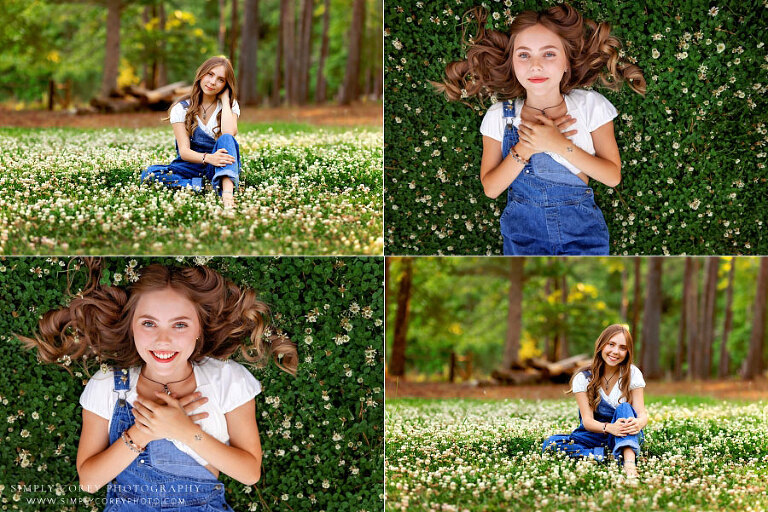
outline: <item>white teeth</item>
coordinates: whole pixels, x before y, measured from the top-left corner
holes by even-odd
[[[162,354],[157,352],[153,352],[153,353],[157,358],[164,359],[168,359],[174,356],[175,354],[175,352],[168,353],[164,353]]]

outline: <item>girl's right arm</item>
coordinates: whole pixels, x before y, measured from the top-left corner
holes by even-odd
[[[80,488],[85,492],[94,493],[111,481],[128,466],[139,455],[119,439],[110,446],[109,441],[108,420],[94,413],[83,409],[83,424],[78,449],[76,465],[79,477]],[[126,431],[134,443],[142,447],[152,440],[140,432],[134,425]]]
[[[483,136],[483,150],[480,177],[486,196],[494,199],[504,192],[517,177],[524,167],[524,164],[514,159],[512,152],[504,159],[502,159],[502,143],[488,136]],[[533,153],[530,147],[521,140],[514,148],[522,159],[528,160]]]
[[[222,167],[235,161],[235,157],[228,154],[226,149],[220,148],[216,153],[210,154],[201,153],[191,150],[190,143],[190,138],[187,133],[185,124],[182,122],[172,124],[179,151],[180,157],[184,160],[193,163],[201,164],[202,163],[211,164],[217,167]]]

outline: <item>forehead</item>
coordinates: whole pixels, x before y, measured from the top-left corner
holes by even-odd
[[[619,345],[626,345],[626,338],[624,333],[623,332],[619,332],[615,334],[607,341],[615,343]]]
[[[194,303],[185,296],[172,288],[168,287],[160,290],[155,290],[142,293],[137,302],[134,316],[149,315],[161,319],[165,317],[169,318],[181,316],[188,316],[194,319],[197,315]]]
[[[537,24],[522,31],[515,37],[514,46],[515,49],[522,47],[535,51],[548,46],[553,46],[557,49],[563,50],[563,43],[559,36],[554,32],[548,29],[541,24]]]
[[[218,77],[225,78],[225,69],[224,65],[218,65],[208,70],[208,73],[212,73],[216,76]]]

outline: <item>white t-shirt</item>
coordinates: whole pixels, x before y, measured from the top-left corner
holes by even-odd
[[[602,95],[596,91],[583,89],[574,89],[569,93],[564,95],[567,111],[577,121],[566,129],[569,130],[578,129],[578,134],[568,137],[574,144],[593,156],[595,152],[591,133],[601,126],[615,118],[619,114],[614,106]],[[503,102],[498,102],[491,106],[485,115],[480,128],[482,134],[501,142],[503,138],[506,122],[503,116]],[[574,174],[580,174],[580,170],[563,157],[555,153],[547,152],[553,159],[567,168]],[[519,127],[521,120],[521,113],[524,103],[524,99],[518,98],[515,102],[515,116],[512,121],[515,128]]]
[[[206,432],[228,446],[230,437],[228,432],[225,414],[244,404],[261,392],[261,384],[243,365],[230,360],[223,361],[211,358],[206,358],[193,367],[197,386],[196,390],[209,400],[195,410],[194,414],[208,412],[209,416],[196,422]],[[108,420],[111,427],[111,420],[118,397],[118,393],[114,392],[114,382],[113,371],[105,372],[99,371],[89,381],[80,397],[80,403],[83,408]],[[136,387],[141,367],[130,368],[130,388],[125,397],[131,405],[138,398]],[[169,439],[177,448],[191,456],[200,464],[207,465],[206,461],[185,444],[173,439]]]
[[[197,116],[198,126],[206,133],[213,138],[215,139],[214,130],[218,125],[217,116],[218,112],[222,107],[221,101],[218,100],[217,105],[211,116],[210,116],[206,125],[199,116]],[[170,123],[184,123],[187,109],[179,102],[171,108],[170,117]],[[238,117],[240,116],[240,109],[237,100],[233,100],[232,110],[233,114]]]
[[[619,378],[612,389],[609,395],[606,395],[602,387],[599,390],[601,397],[614,407],[616,407],[622,402],[626,401],[621,394],[620,386],[623,379]],[[634,365],[630,365],[630,381],[629,390],[646,387],[646,385],[641,371]],[[580,372],[573,378],[572,393],[586,392],[588,383],[592,379],[588,379],[584,372]]]

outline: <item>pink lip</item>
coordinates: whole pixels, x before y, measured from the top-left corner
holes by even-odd
[[[530,82],[539,83],[546,81],[549,78],[530,78],[529,80]]]
[[[152,356],[154,360],[160,363],[168,363],[172,361],[178,356],[179,352],[175,352],[175,353],[172,357],[165,359],[160,358],[155,355],[153,351],[149,351]],[[170,352],[172,351],[168,351],[166,352]]]

